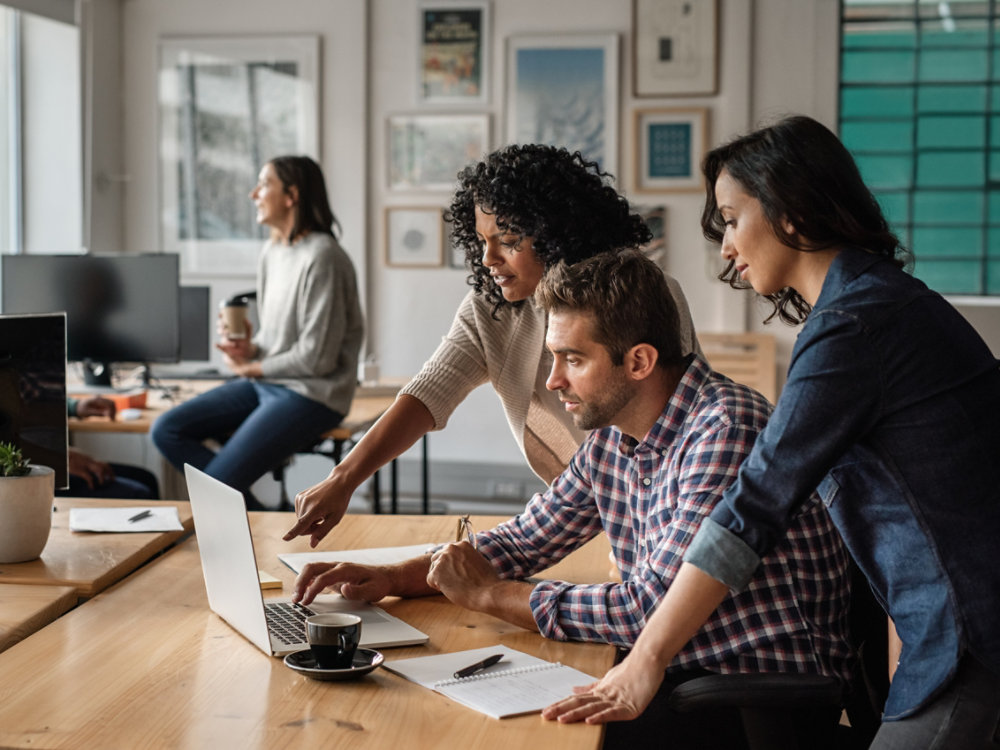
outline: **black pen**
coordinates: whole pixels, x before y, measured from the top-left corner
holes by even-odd
[[[495,654],[479,662],[459,670],[454,673],[454,678],[459,679],[467,677],[496,664],[503,658],[503,654]]]
[[[130,523],[139,521],[152,516],[152,510],[147,509],[128,518],[128,520]]]

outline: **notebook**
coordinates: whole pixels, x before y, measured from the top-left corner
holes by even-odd
[[[249,523],[242,493],[186,464],[185,472],[194,523],[210,607],[231,626],[265,653],[277,656],[309,648],[302,628],[298,638],[287,642],[269,630],[269,622],[260,586]],[[309,612],[349,612],[362,617],[361,647],[376,648],[427,643],[427,635],[378,607],[361,602],[349,601],[338,595],[323,595],[309,606]],[[289,610],[290,599],[268,599],[268,605],[275,604]]]
[[[505,646],[495,646],[444,654],[384,662],[384,668],[489,716],[498,719],[536,712],[572,694],[572,687],[592,684],[596,678],[560,663],[547,661]],[[490,668],[466,678],[454,678],[454,673],[470,665],[484,660],[495,654],[503,654],[502,660]]]

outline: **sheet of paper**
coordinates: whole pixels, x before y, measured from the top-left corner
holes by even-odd
[[[394,564],[423,555],[436,546],[431,544],[424,543],[413,545],[392,547],[346,550],[336,550],[296,553],[283,553],[278,555],[279,560],[285,564],[295,572],[299,574],[306,563],[313,562],[349,562],[368,565]]]
[[[69,527],[71,531],[82,532],[113,532],[122,533],[172,531],[183,531],[177,508],[171,505],[140,507],[70,508]],[[149,516],[133,521],[129,520],[144,511],[149,511]]]

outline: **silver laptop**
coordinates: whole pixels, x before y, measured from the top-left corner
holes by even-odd
[[[301,619],[313,613],[337,611],[351,612],[363,618],[361,647],[372,648],[413,645],[427,642],[427,635],[378,607],[366,603],[346,600],[338,595],[320,596],[307,608],[291,604],[289,599],[269,599],[265,608],[243,494],[186,463],[185,472],[210,608],[246,638],[266,653],[277,656],[308,648]],[[277,623],[277,615],[282,613],[294,620],[291,625]]]

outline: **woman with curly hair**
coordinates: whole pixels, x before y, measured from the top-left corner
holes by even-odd
[[[475,387],[490,381],[501,400],[511,430],[533,471],[547,483],[564,470],[586,434],[575,427],[556,394],[544,388],[553,358],[544,345],[546,317],[531,298],[545,270],[559,261],[574,262],[600,253],[638,247],[650,240],[650,232],[639,215],[630,212],[627,200],[606,183],[607,174],[577,153],[544,145],[514,145],[503,148],[462,171],[448,217],[453,222],[455,242],[464,249],[472,288],[460,305],[450,331],[428,362],[402,391],[393,405],[324,481],[296,496],[297,522],[283,538],[310,535],[313,546],[339,522],[355,489],[378,469],[405,451],[427,432],[444,428],[451,413]],[[684,354],[698,349],[687,304],[676,280],[666,277],[679,311]]]

